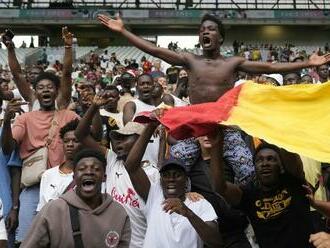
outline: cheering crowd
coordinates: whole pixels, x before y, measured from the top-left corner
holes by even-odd
[[[100,14],[97,19],[113,32],[118,32],[139,49],[159,59],[152,62],[143,57],[140,61],[133,60],[119,61],[114,53],[109,55],[107,50],[101,56],[91,53],[88,59],[73,66],[73,35],[65,26],[62,31],[65,52],[62,65],[59,61],[51,67],[43,60],[37,66],[22,69],[17,60],[12,39],[3,35],[2,40],[8,51],[8,70],[2,69],[0,93],[1,102],[0,205],[0,247],[167,247],[246,247],[277,248],[330,247],[327,219],[330,214],[329,192],[330,186],[329,165],[285,150],[233,127],[215,126],[213,132],[204,137],[192,137],[182,140],[175,139],[159,121],[166,109],[216,101],[227,92],[247,80],[252,80],[256,83],[278,86],[298,84],[322,84],[330,80],[329,73],[330,54],[315,54],[284,63],[257,62],[241,56],[225,58],[220,55],[220,47],[225,38],[224,28],[215,15],[206,14],[202,19],[199,32],[199,41],[204,55],[177,52],[155,46],[128,31],[119,16],[115,19]],[[151,112],[149,120],[141,123],[141,112]],[[161,59],[173,66],[162,72]]]

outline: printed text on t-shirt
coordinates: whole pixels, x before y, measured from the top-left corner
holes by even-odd
[[[122,204],[128,205],[135,208],[140,208],[140,206],[138,198],[137,197],[136,198],[137,194],[132,188],[128,188],[126,194],[119,194],[114,186],[111,191],[111,195],[115,201],[116,201]]]

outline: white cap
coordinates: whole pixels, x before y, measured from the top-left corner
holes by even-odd
[[[55,68],[50,66],[48,66],[45,70],[45,72],[55,73],[54,74],[57,72]]]
[[[283,84],[283,76],[280,74],[263,74],[264,77],[271,78],[275,80],[278,84],[282,86]]]

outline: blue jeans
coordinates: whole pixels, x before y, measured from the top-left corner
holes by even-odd
[[[19,225],[17,230],[16,239],[18,242],[22,242],[24,239],[30,228],[32,224],[33,219],[36,214],[36,211],[39,200],[39,184],[26,188],[24,188],[20,195],[20,202],[19,221]]]

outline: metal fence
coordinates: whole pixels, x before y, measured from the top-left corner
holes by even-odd
[[[175,9],[179,10],[188,9],[257,9],[309,9],[330,10],[330,0],[143,0],[98,0],[0,0],[0,8],[69,8],[104,7],[118,9]]]

